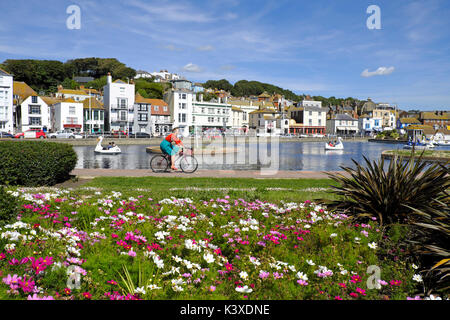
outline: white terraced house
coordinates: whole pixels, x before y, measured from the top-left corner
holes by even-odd
[[[202,128],[204,129],[217,128],[215,129],[231,128],[233,124],[232,121],[232,109],[231,105],[227,103],[227,98],[218,98],[218,101],[204,101],[202,93],[199,96],[199,101],[196,101],[196,95],[194,95],[193,110],[193,115],[192,122],[197,131]]]
[[[193,116],[193,98],[194,94],[192,91],[184,89],[171,89],[164,94],[164,101],[168,104],[170,112],[172,125],[173,128],[179,128],[180,134],[185,137],[189,135],[192,124]]]
[[[135,105],[135,85],[132,83],[126,83],[121,80],[117,80],[113,82],[111,74],[108,74],[107,79],[107,84],[104,88],[105,127],[105,131],[122,131],[132,133],[134,132],[134,119],[135,115],[134,111]]]
[[[83,106],[83,102],[78,102],[70,98],[63,101],[57,103],[53,105],[54,113],[54,130],[57,131],[70,130],[76,132],[84,132]]]
[[[19,121],[18,125],[19,131],[24,132],[30,129],[40,129],[46,132],[50,131],[52,129],[51,120],[51,112],[50,107],[43,98],[36,95],[31,95],[24,100],[20,105],[16,107],[16,111],[19,111],[19,118],[18,116]]]
[[[4,70],[0,69],[0,131],[13,133],[14,124],[13,119],[13,77]]]

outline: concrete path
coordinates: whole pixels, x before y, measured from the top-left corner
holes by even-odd
[[[159,173],[155,173],[150,170],[127,170],[93,169],[75,169],[71,174],[76,176],[80,179],[92,179],[96,177],[180,177],[184,178],[197,177],[226,178],[245,178],[268,179],[325,179],[329,177],[325,172],[303,171],[278,171],[273,173],[256,170],[255,171],[247,170],[199,170],[193,174],[187,174],[180,172]],[[337,172],[335,171],[331,173],[341,173],[348,176],[345,172]]]

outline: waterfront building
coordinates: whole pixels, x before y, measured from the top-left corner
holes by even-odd
[[[280,128],[277,127],[277,120],[281,117],[281,113],[273,107],[261,107],[257,110],[253,111],[249,113],[249,129],[256,129],[257,134],[272,135],[280,134]]]
[[[71,98],[58,101],[52,106],[52,114],[54,126],[52,130],[57,131],[70,130],[74,132],[84,132],[83,128],[84,118],[83,119],[84,111],[84,104]]]
[[[196,133],[200,128],[205,129],[224,129],[231,128],[233,124],[232,117],[232,106],[228,102],[226,97],[222,99],[223,98],[214,99],[210,101],[203,101],[203,94],[199,94],[199,100],[196,99],[196,95],[194,95],[192,124],[196,129]]]
[[[151,104],[151,116],[152,130],[152,134],[158,136],[165,136],[169,134],[172,129],[172,125],[169,106],[164,100],[158,99],[148,99]]]
[[[47,132],[52,129],[51,120],[51,111],[50,107],[44,99],[36,94],[34,94],[25,98],[21,101],[20,105],[16,105],[16,121],[17,119],[16,128],[17,132],[23,132],[27,131],[31,129],[38,129]]]
[[[89,133],[100,133],[104,132],[104,128],[105,110],[103,103],[102,103],[94,97],[92,97],[83,101],[83,124],[84,132]]]
[[[446,111],[436,111],[432,112],[422,112],[420,113],[420,117],[419,119],[423,125],[426,125],[431,126],[435,129],[448,128],[446,127],[450,125],[450,112]]]
[[[176,127],[180,129],[180,134],[186,137],[190,134],[190,130],[192,126],[193,114],[193,104],[194,94],[191,90],[183,89],[172,88],[164,94],[164,101],[168,104],[170,112],[171,117],[171,121],[174,129]]]
[[[14,85],[13,76],[8,73],[2,69],[0,69],[0,131],[14,133],[14,124],[13,99]]]
[[[251,100],[246,99],[242,99],[240,100],[228,100],[228,102],[232,107],[233,108],[237,108],[243,111],[241,123],[242,127],[249,127],[249,114],[254,111],[259,109],[261,107],[265,108],[266,107],[272,107],[273,109],[273,104],[263,102],[259,102]]]
[[[397,120],[397,129],[400,130],[404,129],[410,125],[420,125],[421,123],[417,118],[413,118],[405,117]]]
[[[108,73],[107,82],[103,89],[104,95],[105,121],[105,131],[123,131],[133,133],[134,122],[135,88],[134,83],[126,83],[121,80],[112,81],[112,77],[110,73]]]
[[[326,123],[327,109],[322,107],[322,102],[318,101],[308,100],[303,100],[303,101],[287,109],[288,118],[295,121],[290,121],[290,133],[295,134],[325,134],[326,130]]]
[[[326,128],[328,134],[339,135],[357,134],[359,131],[358,119],[356,119],[347,114],[338,114],[326,121]]]
[[[382,123],[383,119],[381,118],[375,118],[371,117],[368,115],[362,115],[358,120],[358,128],[360,132],[364,135],[372,135],[376,133],[376,132],[383,131]]]

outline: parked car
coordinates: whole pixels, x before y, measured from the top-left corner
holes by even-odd
[[[32,139],[45,139],[47,138],[46,134],[43,130],[39,129],[30,129],[26,131],[21,133],[17,133],[14,137],[14,138],[19,139],[25,139],[23,138]]]
[[[313,134],[313,136],[311,137],[318,138],[323,138],[326,136],[322,134]]]
[[[0,138],[15,138],[13,137],[15,136],[10,133],[4,132],[0,132]]]
[[[133,138],[147,138],[147,139],[151,138],[151,135],[149,133],[143,132],[138,132],[134,134],[131,134],[130,137]]]
[[[309,136],[305,134],[301,134],[297,136],[300,138],[308,138]]]
[[[61,131],[57,131],[59,132],[49,134],[48,137],[52,139],[81,139],[84,137],[80,134],[69,130],[65,130]]]

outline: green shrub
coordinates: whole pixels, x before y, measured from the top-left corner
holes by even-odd
[[[412,223],[417,219],[417,215],[413,214],[414,210],[419,210],[427,214],[433,211],[438,203],[447,198],[446,190],[450,187],[450,180],[447,171],[441,169],[439,165],[435,164],[427,167],[427,163],[421,157],[416,160],[412,157],[408,162],[396,156],[390,161],[389,168],[385,171],[384,160],[371,162],[365,158],[366,168],[354,161],[356,168],[342,167],[350,176],[330,174],[331,178],[338,183],[337,186],[331,186],[335,194],[341,197],[338,201],[322,201],[332,210],[343,211],[359,219],[366,219],[370,217],[377,217],[381,224],[403,223],[405,222]]]
[[[76,167],[77,156],[71,145],[50,142],[30,141],[9,141],[5,142],[0,142],[0,184],[18,185],[25,186],[50,186],[67,180],[70,176],[70,172]]]
[[[8,223],[12,221],[13,218],[17,215],[18,207],[18,203],[15,197],[11,195],[6,192],[3,186],[0,186],[0,226],[1,226]]]

